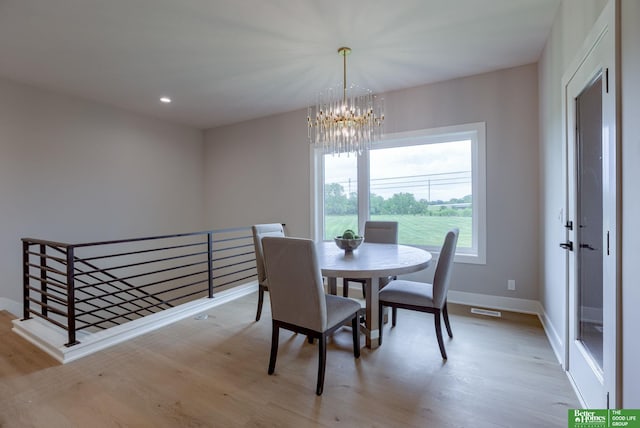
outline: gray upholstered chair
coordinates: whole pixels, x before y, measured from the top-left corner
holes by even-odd
[[[392,221],[366,221],[364,229],[364,242],[371,243],[396,244],[398,243],[398,222]],[[348,298],[349,292],[349,282],[356,282],[362,284],[362,292],[364,297],[366,280],[349,278],[343,278],[343,296]],[[381,287],[384,287],[388,282],[395,278],[381,278]]]
[[[278,223],[273,223],[269,224],[259,224],[252,226],[252,230],[255,253],[259,287],[258,292],[258,304],[256,316],[256,321],[260,320],[264,299],[264,295],[265,291],[268,291],[268,280],[265,272],[263,251],[261,241],[262,238],[266,236],[273,236],[284,237],[285,235],[282,224]]]
[[[269,279],[272,319],[272,339],[268,374],[274,373],[277,355],[280,328],[307,335],[311,344],[315,338],[319,339],[319,355],[316,394],[322,395],[325,373],[327,337],[350,320],[353,336],[353,350],[355,359],[360,357],[359,320],[361,310],[360,303],[344,297],[325,294],[321,273],[317,260],[315,245],[310,239],[292,238],[265,237],[262,241],[266,271]]]
[[[441,313],[444,320],[449,338],[453,338],[447,310],[447,296],[454,257],[458,238],[459,231],[456,227],[447,233],[438,260],[434,277],[433,284],[402,280],[393,280],[385,288],[379,292],[379,305],[380,323],[382,327],[382,307],[392,307],[392,326],[396,326],[397,308],[426,312],[434,314],[436,335],[440,350],[443,359],[447,359],[441,328]],[[380,328],[380,345],[382,342],[382,333],[384,329]]]

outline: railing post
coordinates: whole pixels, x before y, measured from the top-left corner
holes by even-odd
[[[46,271],[47,264],[46,249],[46,245],[40,243],[40,278],[41,300],[41,307],[42,315],[46,317],[48,316],[48,311],[47,282],[47,269]]]
[[[74,261],[74,246],[67,246],[67,253],[67,312],[68,342],[65,346],[69,347],[79,343],[76,339],[75,304],[75,292]]]
[[[26,320],[30,318],[30,311],[29,288],[29,243],[24,240],[22,241],[23,247],[23,320]]]
[[[213,254],[213,243],[212,232],[207,232],[208,248],[208,297],[213,299],[213,260],[212,262]]]

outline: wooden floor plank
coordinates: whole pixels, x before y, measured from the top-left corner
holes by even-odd
[[[450,360],[443,363],[435,340],[432,315],[400,311],[396,328],[385,325],[383,346],[373,351],[363,347],[360,360],[353,359],[350,328],[344,327],[329,342],[324,395],[316,397],[317,345],[309,345],[303,336],[282,332],[275,375],[267,375],[271,329],[269,305],[266,300],[261,322],[253,322],[257,298],[253,295],[210,310],[205,320],[187,319],[63,366],[11,331],[11,315],[0,311],[0,428],[21,427],[307,427],[565,427],[568,409],[580,406],[545,337],[536,316],[506,313],[499,319],[470,314],[467,306],[449,305],[454,339],[444,338]]]

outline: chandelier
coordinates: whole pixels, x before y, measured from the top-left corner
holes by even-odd
[[[347,47],[338,48],[338,53],[343,56],[343,85],[341,91],[330,87],[319,94],[316,105],[308,108],[307,124],[309,141],[316,147],[323,149],[324,153],[339,154],[359,154],[371,148],[371,142],[379,139],[382,134],[384,118],[384,111],[383,100],[373,95],[372,91],[353,85],[347,86],[346,73],[346,57],[351,53],[351,49]]]

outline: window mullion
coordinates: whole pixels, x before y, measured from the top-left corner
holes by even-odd
[[[358,156],[357,166],[358,188],[358,228],[361,235],[364,231],[364,224],[369,218],[369,202],[370,184],[369,177],[370,179],[369,164],[369,151],[363,151],[361,155]]]

